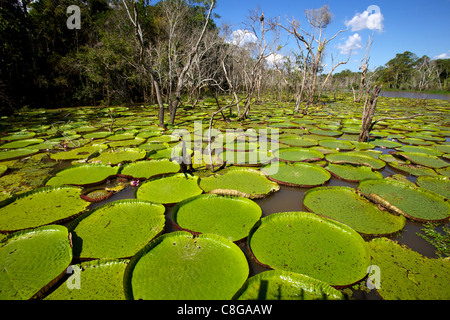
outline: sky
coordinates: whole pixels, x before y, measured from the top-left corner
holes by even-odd
[[[373,70],[384,65],[397,54],[406,51],[411,51],[419,57],[426,55],[432,58],[450,58],[450,0],[399,0],[394,1],[360,0],[343,1],[331,0],[327,1],[317,0],[304,1],[300,0],[219,0],[214,12],[222,18],[215,20],[219,27],[226,24],[234,31],[233,35],[247,36],[244,23],[248,18],[249,12],[258,8],[263,12],[266,18],[280,18],[283,24],[287,25],[286,18],[299,20],[302,26],[307,28],[307,23],[304,13],[305,9],[318,9],[327,3],[333,15],[333,19],[326,31],[327,39],[343,28],[348,30],[340,34],[327,45],[324,72],[328,72],[331,68],[331,54],[336,62],[347,60],[351,48],[351,55],[347,64],[339,66],[334,72],[339,72],[346,69],[356,72],[364,55],[365,47],[370,35],[374,39],[370,52],[369,70]],[[298,48],[294,38],[288,38],[288,43],[280,52],[280,57],[289,55],[292,50]]]

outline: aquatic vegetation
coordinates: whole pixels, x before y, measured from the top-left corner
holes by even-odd
[[[297,162],[293,164],[281,162],[276,164],[272,164],[264,167],[260,170],[264,173],[269,171],[268,177],[269,179],[278,183],[278,184],[296,187],[313,187],[322,185],[328,181],[331,177],[330,173],[326,170],[319,166],[314,164]],[[271,170],[275,165],[277,166],[277,170]],[[273,171],[276,173],[269,173]]]
[[[83,165],[78,165],[69,167],[58,172],[46,182],[47,186],[74,185],[72,186],[87,186],[92,185],[99,184],[103,182],[109,178],[115,176],[118,171],[118,167],[112,167],[107,165],[97,164],[85,164]]]

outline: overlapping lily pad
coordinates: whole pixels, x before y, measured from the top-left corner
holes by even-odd
[[[319,143],[315,140],[309,139],[302,137],[291,135],[293,136],[288,136],[280,137],[279,142],[293,147],[310,147],[315,146]]]
[[[278,183],[278,184],[296,187],[313,187],[322,185],[328,181],[331,177],[329,172],[321,167],[314,164],[304,163],[296,163],[288,164],[290,163],[278,162],[280,163],[271,164],[262,168],[262,172],[266,172],[267,169],[269,179]],[[273,170],[276,165],[276,170]]]
[[[325,282],[333,286],[343,286],[353,284],[364,278],[369,264],[369,257],[365,241],[356,231],[341,223],[330,219],[322,218],[312,213],[300,212],[288,212],[286,213],[276,213],[263,218],[254,228],[249,235],[248,243],[252,254],[258,262],[277,270],[285,270],[303,274]]]
[[[435,156],[431,156],[426,154],[421,153],[407,152],[401,152],[400,155],[412,162],[416,164],[436,169],[439,169],[444,168],[450,166],[450,163],[447,162]]]
[[[389,179],[381,179],[379,180],[367,180],[360,183],[358,187],[359,191],[372,201],[378,203],[395,213],[404,215],[406,217],[415,220],[424,222],[431,221],[441,221],[450,218],[450,204],[443,197],[419,187],[414,187],[405,183]]]
[[[334,153],[326,155],[326,160],[332,163],[337,164],[347,164],[362,165],[370,167],[376,170],[379,170],[385,167],[385,162],[381,160],[373,158],[372,156],[365,154],[361,152],[354,152],[350,152],[342,153]]]
[[[198,184],[198,177],[180,173],[171,176],[150,180],[143,183],[136,192],[136,197],[140,199],[168,205],[172,205],[188,198],[196,196],[202,193],[203,191]]]
[[[4,151],[0,151],[0,161],[16,159],[29,156],[35,154],[39,152],[39,149],[25,148],[19,148],[21,149],[16,149]]]
[[[95,163],[101,163],[105,164],[116,165],[120,163],[124,163],[136,161],[144,159],[146,157],[147,151],[136,148],[116,148],[114,149],[109,149],[102,152],[99,156],[92,159],[88,162]]]
[[[106,149],[107,147],[106,145],[102,145],[98,144],[100,145],[95,145],[85,146],[74,149],[67,151],[63,151],[56,153],[52,153],[50,156],[51,159],[56,160],[69,160],[86,159],[90,156],[94,154],[96,152],[100,152]]]
[[[222,196],[211,194],[206,194],[187,199],[177,204],[172,211],[172,221],[181,229],[195,234],[204,233],[211,233],[220,235],[234,242],[244,239],[248,234],[256,222],[260,219],[262,212],[260,207],[256,203],[249,199],[241,197],[234,197]]]
[[[236,292],[245,282],[249,273],[249,268],[246,257],[239,247],[232,242],[220,236],[212,234],[202,234],[196,237],[187,232],[174,232],[159,237],[146,246],[132,258],[125,272],[124,283],[126,299],[161,300],[230,300]]]
[[[159,160],[141,161],[128,164],[120,168],[120,176],[131,177],[137,179],[148,179],[163,175],[171,174],[179,172],[180,166],[178,163],[170,161],[169,159],[161,159]]]
[[[90,203],[85,201],[80,198],[82,189],[77,187],[65,186],[59,187],[47,187],[41,188],[10,198],[4,202],[0,208],[0,231],[9,232],[36,227],[58,222],[64,221],[79,214],[85,210]]]
[[[329,139],[319,140],[319,145],[323,147],[347,151],[355,149],[355,146],[349,141],[343,140]]]
[[[357,194],[353,188],[345,187],[321,187],[310,190],[306,192],[303,201],[304,206],[315,213],[341,222],[349,226],[360,233],[369,235],[385,235],[395,233],[403,229],[405,222],[405,217],[393,215],[386,211],[382,211],[375,205],[361,196]]]
[[[423,188],[437,193],[443,196],[448,199],[450,199],[450,179],[447,177],[436,177],[426,176],[422,176],[417,178],[417,185]]]
[[[117,174],[119,168],[107,165],[97,164],[85,164],[83,165],[78,165],[67,168],[57,172],[55,176],[49,179],[46,183],[47,186],[58,186],[65,185],[82,186],[86,186],[98,184]]]
[[[33,138],[34,139],[29,139],[17,140],[0,145],[0,149],[16,149],[23,148],[34,145],[44,142],[44,140],[43,139]]]
[[[366,166],[356,166],[344,164],[337,164],[329,163],[325,168],[334,176],[340,179],[347,181],[354,182],[358,182],[363,180],[378,179],[382,179],[383,175],[379,172],[375,171],[371,168]]]
[[[279,160],[287,162],[310,162],[322,160],[325,156],[320,152],[314,149],[302,148],[297,148],[291,147],[293,148],[283,148],[276,151],[275,155]]]
[[[14,233],[3,239],[0,245],[0,300],[27,300],[35,297],[45,292],[55,280],[62,276],[72,259],[72,249],[70,245],[68,229],[64,227],[56,225],[51,225],[33,229],[25,230]]]
[[[164,230],[165,220],[164,214],[165,210],[165,206],[145,201],[133,199],[129,200],[121,200],[109,203],[81,216],[72,223],[69,228],[73,233],[73,237],[74,255],[81,258],[105,258],[110,259],[131,257],[144,246]]]
[[[235,296],[235,299],[242,300],[340,300],[344,299],[344,295],[339,291],[322,281],[297,273],[280,270],[270,270],[258,274],[249,278]]]
[[[229,168],[226,172],[213,175],[200,180],[200,187],[207,193],[212,193],[216,194],[240,196],[252,199],[262,198],[280,189],[279,185],[275,182],[270,181],[262,172],[256,170],[245,168]]]
[[[450,300],[450,294],[449,287],[450,281],[450,275],[448,271],[450,267],[450,259],[431,259],[423,256],[416,252],[389,239],[383,238],[377,238],[368,243],[373,265],[377,265],[380,269],[381,273],[381,285],[377,292],[383,299],[390,300]]]

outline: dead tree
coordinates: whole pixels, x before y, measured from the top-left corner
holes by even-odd
[[[361,64],[359,68],[362,71],[361,76],[359,91],[357,100],[354,96],[354,102],[360,103],[359,102],[361,101],[366,83],[366,77],[368,70],[368,64],[370,59],[369,54],[371,46],[373,42],[373,39],[369,38],[368,42],[366,44],[365,50],[365,54],[362,60],[361,59]]]
[[[372,123],[376,107],[378,97],[381,91],[382,86],[375,85],[373,91],[371,95],[368,94],[365,101],[362,118],[362,125],[358,141],[361,142],[367,142],[369,139],[370,131],[373,126]]]

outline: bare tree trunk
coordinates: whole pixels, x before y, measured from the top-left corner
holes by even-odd
[[[372,93],[369,99],[369,93],[367,96],[364,106],[362,118],[362,125],[358,141],[361,142],[367,142],[369,139],[370,131],[372,127],[372,123],[376,107],[378,97],[381,91],[382,86],[375,85]]]

